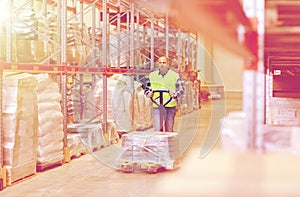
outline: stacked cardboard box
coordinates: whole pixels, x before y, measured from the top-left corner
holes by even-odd
[[[122,135],[122,150],[118,159],[119,163],[125,162],[139,164],[143,165],[144,164],[156,164],[167,169],[174,169],[176,160],[179,155],[179,141],[177,133],[169,132],[163,132],[147,131],[141,132],[135,131]]]

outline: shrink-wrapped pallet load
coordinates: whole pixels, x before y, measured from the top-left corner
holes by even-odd
[[[88,151],[86,147],[82,142],[82,140],[80,134],[73,132],[69,132],[68,130],[67,140],[68,144],[67,144],[70,149],[70,157],[78,157],[82,155],[87,153]]]
[[[63,128],[63,115],[61,111],[61,106],[60,104],[61,100],[61,96],[58,85],[48,74],[40,74],[35,76],[38,82],[37,87],[38,113],[38,139],[37,154],[38,152],[37,160],[37,164],[38,168],[42,169],[55,164],[62,163],[64,156],[63,147],[64,149],[63,139],[64,135]]]
[[[114,78],[108,78],[107,81],[107,89],[106,96],[107,96],[106,100],[107,120],[108,124],[113,126],[107,127],[107,131],[101,131],[106,132],[104,135],[106,137],[105,141],[107,142],[106,146],[118,139],[117,131],[115,123],[116,119],[114,112],[113,104],[113,100],[116,95],[113,95],[114,90],[118,82],[119,81]],[[97,117],[103,124],[103,120],[104,110],[103,105],[104,101],[103,92],[103,82],[101,78],[97,83],[94,94],[95,104],[95,109]]]
[[[141,166],[149,164],[155,164],[166,169],[175,169],[179,155],[179,142],[178,133],[170,132],[143,131],[143,132],[135,131],[122,135],[122,149],[120,154],[118,158],[116,159],[117,165],[121,165],[123,163],[129,163],[141,165]]]
[[[37,145],[37,108],[36,85],[37,82],[35,78],[28,74],[21,74],[5,73],[3,78],[2,111],[3,125],[2,129],[3,133],[3,149],[4,165],[7,169],[7,183],[10,184],[20,179],[36,173]]]
[[[107,121],[115,121],[114,113],[113,112],[112,99],[112,95],[115,87],[118,81],[115,79],[111,78],[107,78],[107,103],[106,107],[107,113]],[[104,113],[103,104],[104,100],[103,93],[103,82],[101,78],[97,83],[96,86],[94,95],[95,99],[95,106],[96,114],[100,121],[101,119],[102,121],[103,111]]]
[[[118,131],[124,132],[128,132],[132,129],[132,125],[129,110],[129,106],[131,95],[132,90],[131,83],[131,78],[127,76],[123,76],[119,77],[112,94],[112,104],[113,110],[116,126]]]
[[[195,95],[195,91],[192,86],[192,83],[188,81],[185,81],[184,83],[185,93],[180,99],[179,106],[182,113],[182,114],[186,114],[191,112],[196,108],[194,99]]]
[[[152,112],[152,108],[153,104],[151,100],[145,96],[143,88],[142,89],[141,84],[136,82],[135,89],[130,98],[130,107],[129,105],[130,115],[133,122],[133,130],[145,130],[151,127],[152,127],[153,123]]]
[[[151,109],[152,111],[152,104],[151,100],[146,98],[144,94],[144,90],[141,88],[142,84],[138,82],[132,80],[130,76],[115,75],[112,77],[107,79],[107,121],[115,123],[116,127],[115,130],[123,132],[127,132],[135,130],[143,130],[147,129],[153,125],[152,116]],[[95,97],[96,113],[101,121],[102,120],[103,110],[103,84],[102,80],[98,82],[95,91]]]

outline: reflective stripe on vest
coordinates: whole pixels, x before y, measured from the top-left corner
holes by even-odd
[[[176,83],[179,77],[178,73],[174,72],[173,70],[169,70],[166,75],[163,76],[159,74],[159,70],[157,70],[149,74],[149,77],[151,85],[151,89],[153,90],[166,89],[170,90],[174,92],[176,91]],[[173,99],[164,107],[175,107],[176,105],[176,101],[177,100]],[[163,99],[166,103],[170,98],[169,93],[165,92],[164,94],[163,92]],[[153,99],[156,99],[158,96],[159,98],[159,93],[157,92],[153,94]],[[152,105],[155,107],[157,107],[156,103]],[[158,104],[160,104],[159,102],[158,100]]]

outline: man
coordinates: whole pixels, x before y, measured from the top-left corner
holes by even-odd
[[[156,131],[160,131],[173,132],[174,120],[176,112],[177,100],[180,96],[182,96],[184,92],[184,88],[180,78],[179,74],[169,68],[169,64],[168,60],[166,56],[161,56],[158,60],[158,70],[154,71],[149,74],[149,79],[146,85],[145,90],[145,95],[149,98],[151,98],[159,104],[161,104],[159,100],[159,92],[152,92],[158,90],[167,90],[163,94],[163,104],[165,104],[164,108],[153,103],[153,108],[152,112],[154,123],[154,128]],[[168,99],[171,101],[167,103]]]

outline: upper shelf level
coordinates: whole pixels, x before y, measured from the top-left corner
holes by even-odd
[[[257,40],[252,40],[249,42],[247,36],[253,34],[255,39],[256,29],[252,24],[250,19],[246,16],[242,6],[239,0],[190,0],[186,1],[178,0],[146,0],[142,1],[138,0],[133,0],[137,5],[146,7],[158,15],[163,17],[168,16],[169,18],[169,23],[188,31],[200,33],[206,37],[221,45],[237,54],[243,57],[252,58],[256,58],[256,48],[250,45]]]

